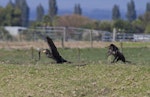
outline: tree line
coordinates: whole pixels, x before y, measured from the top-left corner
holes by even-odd
[[[14,3],[11,1],[9,1],[7,5],[5,6],[7,7],[0,7],[0,26],[9,26],[7,25],[12,26],[22,26],[27,27],[29,23],[29,8],[26,2],[26,0],[15,0],[15,3]]]
[[[127,11],[126,16],[127,20],[122,20],[121,17],[119,6],[115,4],[113,7],[112,12],[112,18],[114,22],[114,26],[113,24],[114,27],[119,29],[121,33],[122,32],[128,32],[135,33],[133,32],[140,33],[150,33],[150,3],[149,1],[146,5],[146,8],[144,9],[146,9],[144,14],[137,17],[136,9],[135,8],[135,4],[133,0],[131,0],[131,1],[127,3]]]
[[[117,28],[119,32],[130,33],[150,33],[150,2],[147,3],[145,13],[139,16],[137,16],[136,9],[135,5],[134,0],[129,0],[131,1],[127,3],[127,9],[126,18],[125,20],[121,18],[121,15],[119,6],[115,4],[112,9],[112,20],[110,21],[93,20],[82,15],[82,9],[79,3],[74,5],[73,14],[69,15],[59,16],[58,13],[58,8],[56,0],[48,0],[48,6],[49,4],[48,13],[46,14],[43,6],[41,5],[43,4],[39,4],[36,9],[36,20],[34,21],[30,21],[29,19],[29,15],[30,9],[26,1],[27,0],[15,0],[15,2],[13,2],[10,0],[6,6],[4,7],[0,7],[0,26],[21,26],[28,27],[47,26],[68,26],[81,27],[93,29],[102,30],[106,30],[112,32],[113,27],[114,28]]]

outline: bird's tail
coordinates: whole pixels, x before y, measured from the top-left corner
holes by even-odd
[[[133,62],[129,61],[125,60],[127,61],[124,62],[132,64],[131,63]]]

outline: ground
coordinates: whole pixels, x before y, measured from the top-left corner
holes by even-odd
[[[114,64],[110,64],[112,57],[107,58],[106,56],[107,48],[103,48],[109,44],[104,42],[105,46],[100,48],[58,48],[58,50],[63,57],[68,60],[74,62],[71,64],[55,64],[53,60],[48,59],[43,53],[41,56],[41,60],[38,60],[38,54],[36,49],[32,51],[32,49],[28,48],[24,49],[19,46],[19,48],[12,48],[13,46],[12,44],[8,49],[6,45],[0,49],[0,72],[1,70],[0,77],[0,96],[3,97],[122,97],[120,96],[127,97],[149,97],[150,95],[150,65],[149,57],[150,47],[149,49],[150,43],[123,43],[123,52],[128,61],[129,60],[132,61],[132,64],[124,64],[121,62]],[[120,46],[120,43],[115,43],[119,46]],[[84,66],[79,66],[83,64],[87,64]]]

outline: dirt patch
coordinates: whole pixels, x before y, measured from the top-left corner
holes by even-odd
[[[4,48],[17,49],[30,49],[31,47],[36,48],[48,48],[48,46],[46,42],[42,41],[38,42],[0,42],[0,48]],[[98,48],[103,48],[109,45],[109,43],[103,42],[98,42],[94,41],[92,45],[90,42],[83,41],[79,41],[77,42],[66,42],[64,43],[64,47],[71,48],[91,48],[89,47]],[[57,47],[60,48],[62,47],[62,43],[60,42],[54,42]]]

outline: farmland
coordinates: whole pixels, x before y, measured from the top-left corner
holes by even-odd
[[[118,97],[122,96],[127,97],[144,97],[142,96],[149,97],[150,95],[150,65],[149,56],[150,58],[149,52],[150,53],[149,43],[125,43],[124,45],[123,52],[128,61],[129,60],[132,61],[132,64],[124,64],[121,62],[114,64],[109,64],[113,57],[106,57],[107,48],[84,48],[80,49],[74,48],[66,48],[64,49],[60,48],[58,49],[62,56],[66,59],[74,63],[71,64],[54,64],[53,60],[49,59],[43,54],[41,54],[41,58],[42,59],[38,60],[38,54],[36,50],[32,51],[29,49],[9,49],[1,48],[0,51],[0,88],[0,96],[3,97]],[[83,64],[87,64],[84,66],[79,66]],[[118,43],[115,44],[119,45]]]

